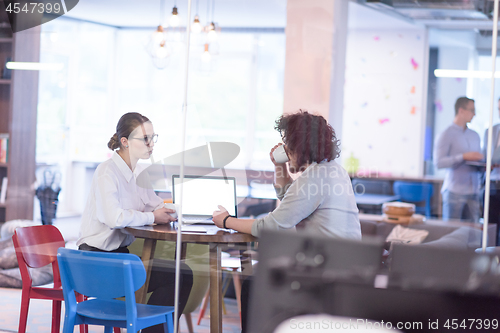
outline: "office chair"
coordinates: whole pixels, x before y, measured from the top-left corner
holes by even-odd
[[[173,333],[173,306],[159,306],[136,303],[135,291],[142,287],[146,279],[146,271],[139,257],[133,254],[96,252],[90,251],[82,251],[60,248],[57,255],[60,271],[66,310],[63,333],[72,333],[75,325],[82,324],[105,326],[105,333],[111,333],[111,327],[127,328],[127,332],[136,332],[144,328],[163,323],[166,331]],[[75,291],[92,298],[77,304],[75,297]],[[114,299],[125,296],[125,301]]]
[[[58,333],[60,328],[61,301],[64,300],[60,277],[56,258],[58,247],[65,247],[65,242],[60,232],[55,226],[49,225],[40,225],[18,228],[16,229],[12,238],[15,249],[22,280],[22,295],[18,333],[22,333],[26,332],[28,314],[30,299],[45,299],[53,301],[52,312],[52,333]],[[53,275],[53,287],[51,288],[33,286],[29,268],[39,268],[50,264],[52,265]],[[81,325],[80,330],[83,333],[88,329]],[[78,301],[83,300],[83,296],[79,294]]]
[[[222,292],[222,303],[224,316],[226,314],[226,310],[224,300],[227,290],[230,284],[230,278],[234,279],[233,280],[233,285],[239,312],[241,317],[241,264],[240,259],[235,257],[230,257],[228,253],[227,256],[223,256],[221,259],[221,270],[226,271],[222,284],[224,286]],[[204,317],[210,296],[210,290],[207,290],[202,303],[199,314],[198,313],[197,325],[200,325],[201,321]]]
[[[424,207],[416,205],[416,212],[421,214],[425,214],[426,217],[431,217],[431,200],[433,193],[433,185],[429,183],[403,182],[405,181],[395,181],[393,185],[393,190],[395,194],[400,196],[400,201],[414,203],[424,203]]]

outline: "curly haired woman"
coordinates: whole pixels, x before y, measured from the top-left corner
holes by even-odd
[[[219,205],[219,211],[214,212],[213,220],[217,226],[236,230],[245,233],[250,233],[257,237],[262,229],[280,230],[298,228],[305,228],[310,232],[337,238],[354,239],[361,239],[361,231],[357,207],[349,175],[335,160],[340,154],[338,141],[332,128],[322,116],[311,114],[302,110],[297,113],[281,116],[276,122],[275,129],[279,131],[282,137],[289,160],[289,172],[285,163],[277,163],[272,154],[281,144],[274,146],[270,153],[271,159],[275,166],[275,188],[277,196],[282,202],[275,210],[265,217],[257,219],[238,219],[230,216],[224,208]],[[293,181],[290,173],[302,173]]]

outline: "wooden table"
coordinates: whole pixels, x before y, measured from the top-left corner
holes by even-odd
[[[246,243],[258,240],[253,235],[234,232],[228,232],[213,226],[202,226],[207,229],[207,233],[198,233],[182,232],[182,256],[185,256],[185,250],[188,243],[209,244],[210,288],[210,332],[215,333],[222,332],[222,285],[221,262],[221,250],[224,245],[236,243]],[[177,232],[176,223],[174,224],[134,227],[129,227],[124,230],[137,238],[144,238],[144,243],[142,255],[142,260],[146,268],[147,274],[146,283],[139,291],[137,298],[139,302],[145,303],[152,265],[157,240],[173,241],[177,241]]]

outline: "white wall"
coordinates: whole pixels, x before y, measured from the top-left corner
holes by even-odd
[[[471,31],[447,31],[430,29],[429,34],[429,46],[438,48],[438,69],[452,69],[463,70],[472,69],[475,46],[475,33]],[[465,96],[473,98],[467,88],[469,80],[465,79],[449,78],[438,78],[437,80],[435,104],[436,108],[435,124],[434,131],[436,139],[439,134],[452,123],[454,116],[454,105],[458,97]]]
[[[424,128],[426,111],[425,102],[427,82],[428,60],[427,34],[424,28],[415,27],[414,29],[350,29],[348,34],[344,102],[344,115],[342,145],[344,164],[347,168],[353,157],[358,160],[359,166],[358,172],[376,172],[380,175],[412,177],[423,176],[423,160]]]

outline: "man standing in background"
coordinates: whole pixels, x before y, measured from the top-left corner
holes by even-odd
[[[466,164],[469,161],[478,161],[483,159],[483,154],[481,153],[480,140],[478,133],[468,128],[467,124],[472,120],[475,115],[475,111],[474,100],[466,97],[459,97],[455,104],[455,117],[453,123],[441,134],[436,142],[434,150],[435,163],[438,169],[445,168],[447,169],[441,192],[443,201],[443,220],[456,219],[478,222],[480,213],[479,206],[480,172],[478,167]],[[465,208],[469,208],[467,215]]]

